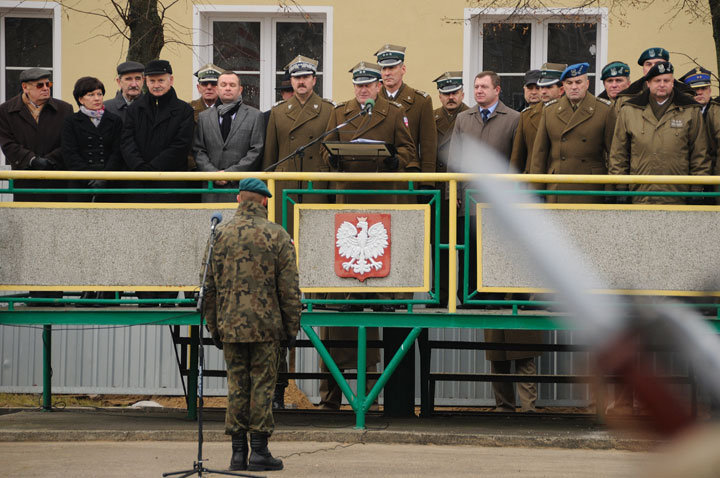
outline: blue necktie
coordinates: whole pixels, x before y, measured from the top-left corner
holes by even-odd
[[[490,110],[488,109],[482,109],[482,111],[481,111],[483,123],[485,123],[487,122],[490,115]]]

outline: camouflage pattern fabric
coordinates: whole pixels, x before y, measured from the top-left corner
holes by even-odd
[[[282,373],[287,373],[289,370],[287,357],[288,349],[287,347],[279,347],[278,356],[279,354],[277,370],[278,376],[277,381],[277,385],[284,388],[288,387],[289,381],[287,377],[281,378],[279,374]]]
[[[282,227],[267,220],[267,209],[260,204],[250,201],[242,201],[235,215],[229,222],[217,228],[216,241],[208,272],[203,313],[210,333],[224,343],[253,342],[278,342],[283,339],[296,336],[299,329],[301,307],[299,281],[294,248],[289,235]]]
[[[272,413],[272,401],[276,380],[278,356],[278,342],[262,342],[260,343],[224,343],[223,348],[224,355],[227,365],[228,393],[228,405],[226,410],[225,427],[225,434],[232,435],[248,431],[272,434],[274,427],[274,421]]]

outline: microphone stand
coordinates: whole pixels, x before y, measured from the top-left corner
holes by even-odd
[[[297,148],[296,150],[287,156],[269,166],[262,171],[269,172],[289,160],[296,156],[300,157],[302,161],[306,149],[312,146],[329,135],[344,127],[358,117],[368,114],[368,109],[364,107],[360,111],[349,119],[338,125],[334,128],[325,132],[310,142]]]
[[[204,337],[202,308],[205,294],[205,286],[208,269],[215,242],[215,230],[219,221],[212,220],[211,234],[208,246],[201,287],[200,286],[196,309],[199,313],[200,318],[199,325],[198,371],[198,397],[199,401],[197,414],[198,428],[198,455],[192,469],[163,473],[163,477],[178,475],[178,478],[185,478],[196,473],[198,477],[202,477],[204,473],[211,473],[225,475],[256,478],[260,478],[259,475],[248,474],[226,470],[221,470],[209,469],[204,466],[204,462],[202,449],[203,445],[203,393],[204,387],[203,383],[204,353],[203,339]]]

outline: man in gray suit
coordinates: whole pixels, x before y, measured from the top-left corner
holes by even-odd
[[[218,79],[218,102],[212,107],[200,113],[194,139],[193,151],[198,171],[222,172],[257,171],[262,161],[264,130],[264,124],[261,111],[242,103],[242,88],[240,76],[230,71],[222,73]],[[203,195],[203,202],[232,202],[234,197],[229,193]],[[215,187],[221,189],[237,188],[237,182],[220,180],[213,183]]]

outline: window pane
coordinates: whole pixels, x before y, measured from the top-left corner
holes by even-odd
[[[241,76],[240,74],[243,88],[242,97],[245,104],[258,108],[260,104],[260,75],[249,75],[245,74]]]
[[[290,61],[298,55],[302,55],[319,61],[318,71],[322,71],[323,67],[323,33],[324,23],[292,22],[278,22],[276,28],[277,33],[276,42],[276,66],[278,71],[283,69]]]
[[[213,63],[221,68],[237,71],[260,71],[260,22],[213,22]]]
[[[5,97],[3,100],[9,99],[21,93],[22,91],[21,84],[19,80],[19,76],[22,70],[6,70],[5,75]]]
[[[531,24],[527,23],[483,23],[483,70],[489,70],[497,72],[525,72],[530,69],[531,39]]]
[[[590,63],[590,73],[596,72],[597,36],[597,23],[552,23],[548,25],[548,50],[547,54],[548,62],[573,64],[577,63],[586,62]]]
[[[52,20],[43,18],[19,18],[5,17],[6,66],[39,67],[52,67]]]
[[[316,77],[316,84],[314,89],[315,93],[322,97],[323,87],[323,79],[321,75]],[[282,98],[279,91],[275,89],[275,102],[279,102]],[[275,86],[277,86],[282,80],[283,75],[276,75],[275,82],[276,80]]]
[[[500,100],[510,108],[517,110],[524,104],[524,93],[523,88],[524,80],[524,76],[501,76],[501,87]]]

